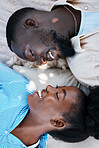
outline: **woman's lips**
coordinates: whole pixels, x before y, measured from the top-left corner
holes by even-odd
[[[42,94],[40,90],[35,92],[37,93],[37,94],[41,101],[42,99]]]

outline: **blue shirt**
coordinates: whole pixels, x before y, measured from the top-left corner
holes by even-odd
[[[93,12],[85,12],[81,11],[81,23],[80,28],[78,34],[79,35],[85,34],[89,33],[93,31],[97,28],[99,27],[99,11]]]
[[[29,108],[27,101],[27,98],[30,93],[33,93],[33,91],[31,92],[27,90],[27,86],[29,83],[29,81],[22,75],[14,71],[1,63],[0,64],[0,148],[21,148],[26,147],[19,139],[10,133],[24,118],[27,115]],[[46,146],[47,135],[45,133],[45,136],[41,136],[40,145],[39,143],[39,148],[45,148]]]

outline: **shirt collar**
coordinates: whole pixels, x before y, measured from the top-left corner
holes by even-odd
[[[85,51],[85,49],[82,49],[80,44],[80,40],[79,36],[74,36],[76,37],[71,38],[71,42],[73,47],[75,51],[75,52],[80,53]]]

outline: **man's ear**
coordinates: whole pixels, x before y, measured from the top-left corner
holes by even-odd
[[[25,27],[30,28],[38,28],[38,26],[39,26],[37,21],[32,19],[27,19],[26,21],[25,19],[24,25]]]
[[[62,119],[51,119],[50,122],[53,126],[58,128],[62,128],[66,126],[66,122]]]

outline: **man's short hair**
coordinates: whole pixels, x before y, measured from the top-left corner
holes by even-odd
[[[16,42],[17,38],[16,37],[17,32],[20,31],[21,26],[20,28],[21,21],[25,18],[26,15],[30,14],[31,11],[33,13],[34,8],[28,7],[27,8],[23,8],[18,10],[12,14],[8,21],[6,28],[6,35],[8,46],[12,51],[11,46],[11,41]]]

